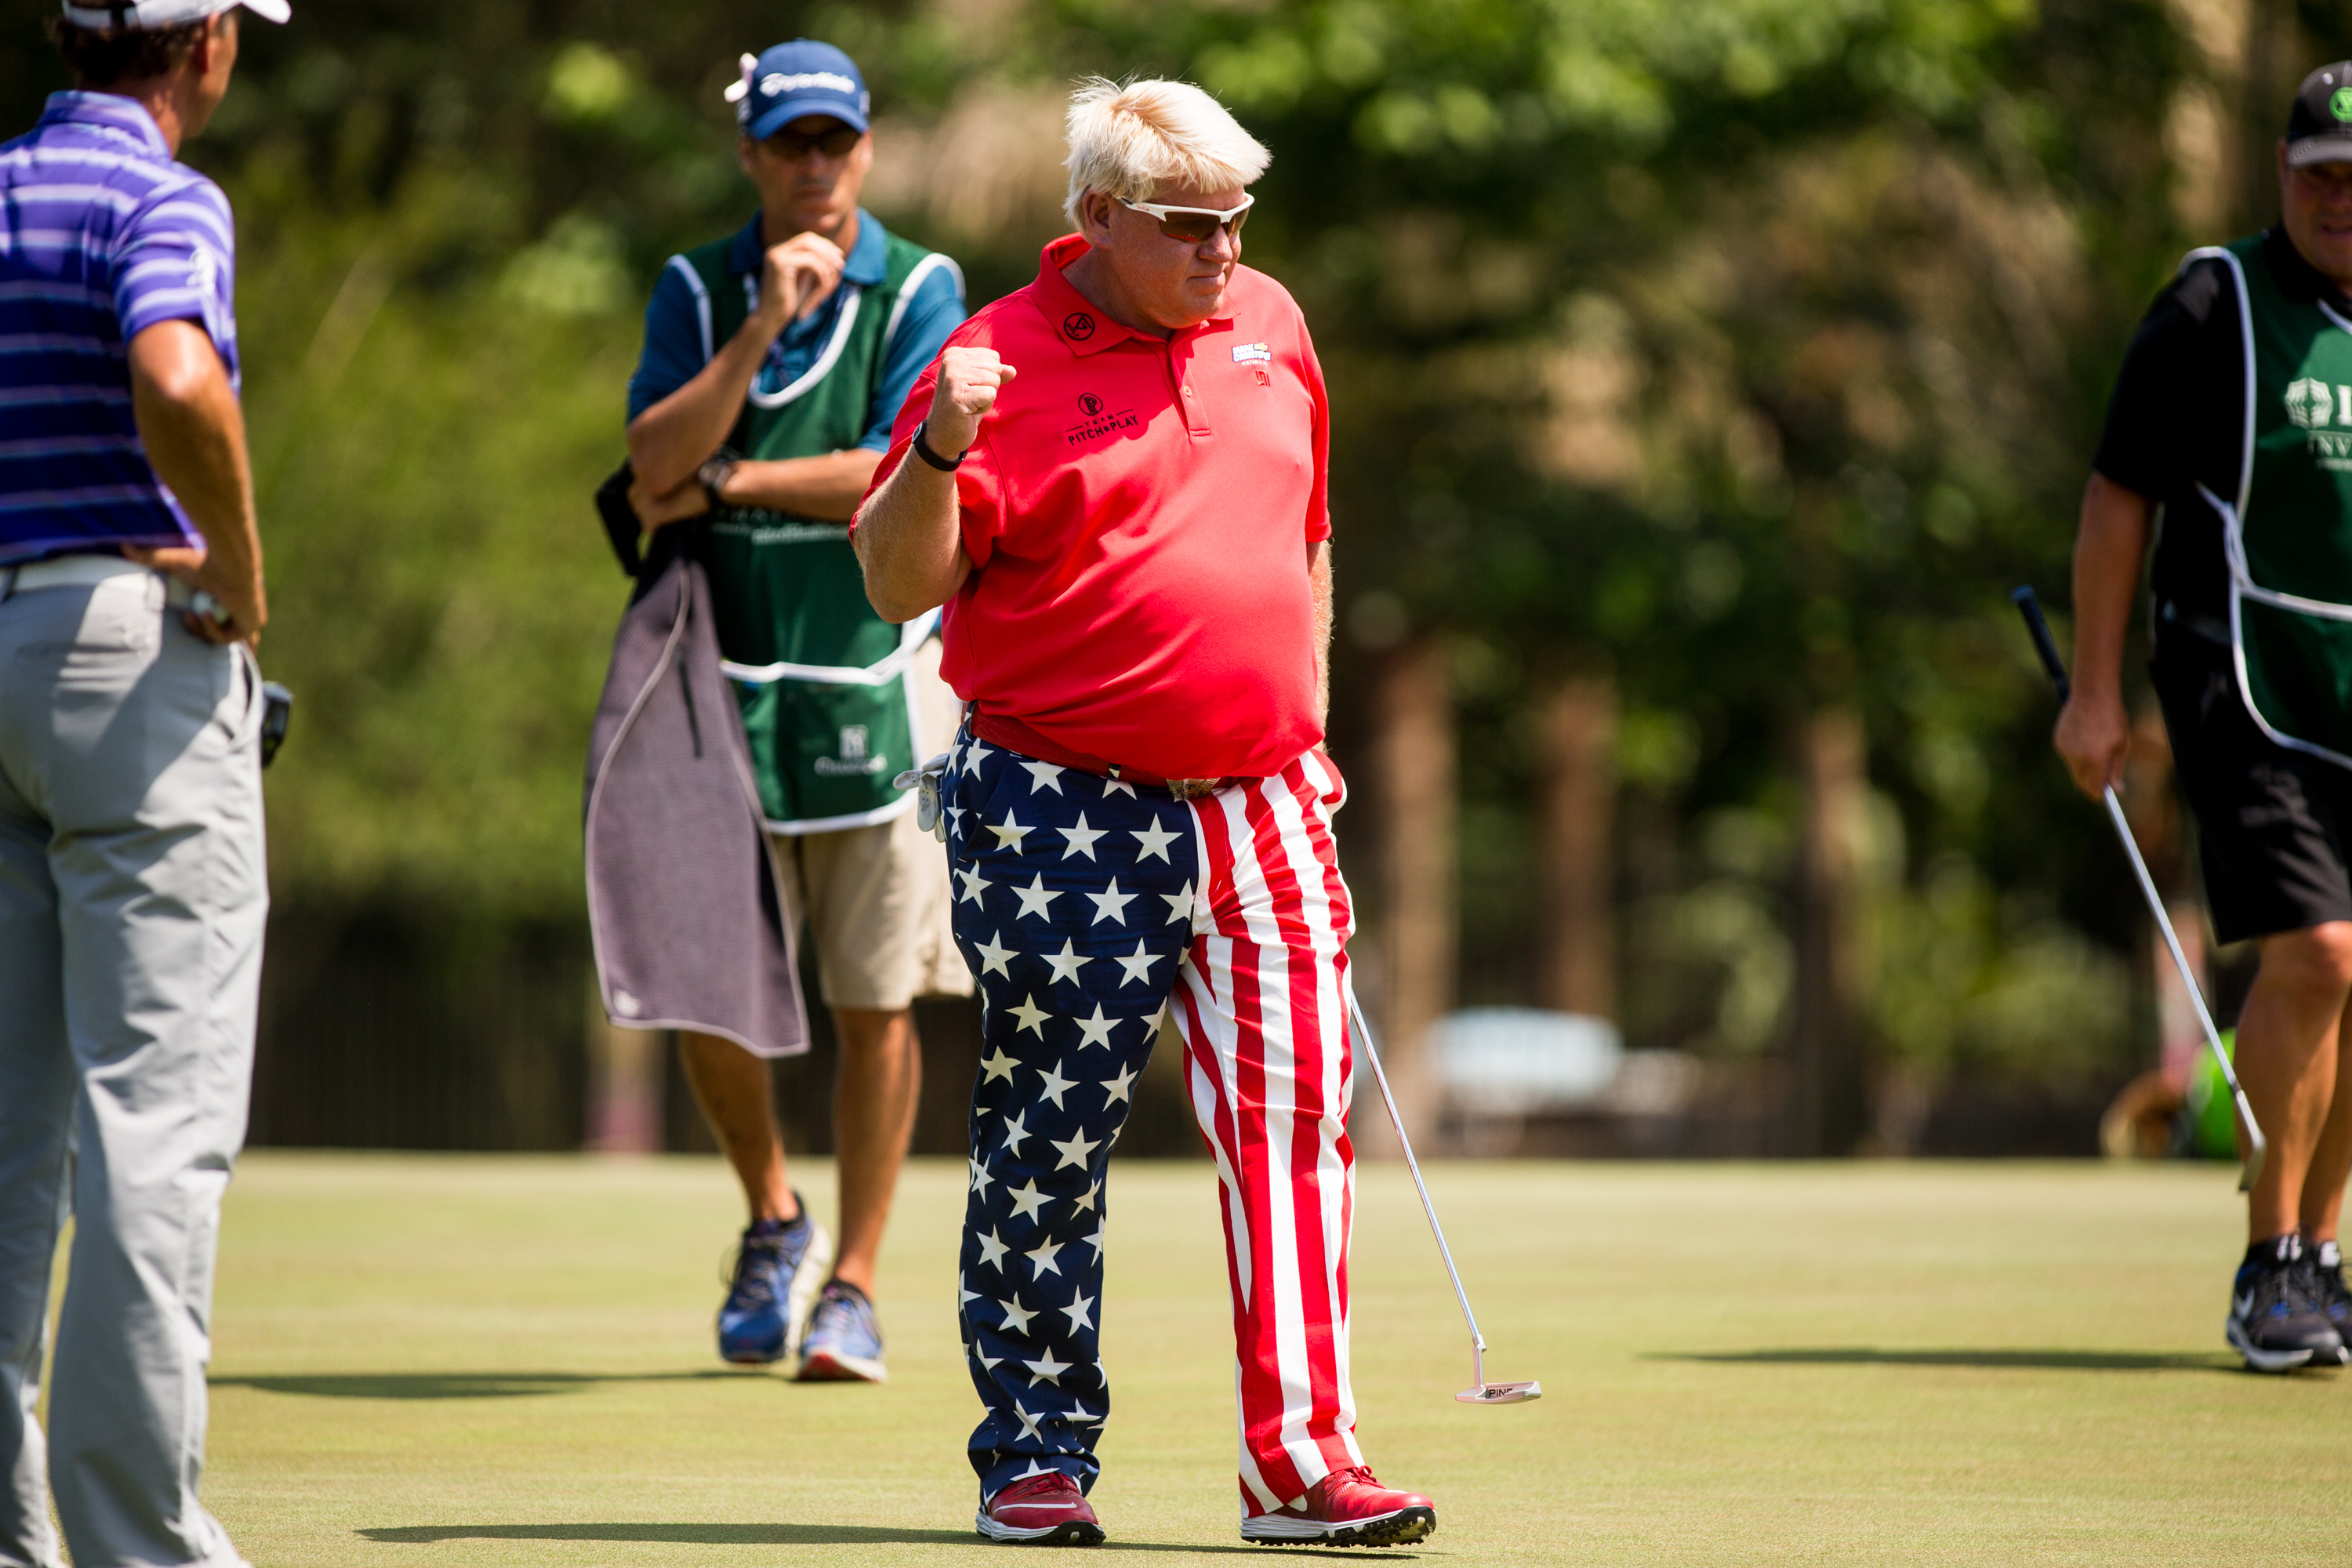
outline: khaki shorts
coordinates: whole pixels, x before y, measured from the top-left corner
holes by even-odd
[[[803,939],[816,943],[822,1000],[831,1007],[898,1012],[919,996],[971,996],[974,981],[951,937],[951,890],[945,846],[919,827],[911,807],[885,824],[820,834],[771,837],[786,918]],[[960,704],[939,676],[940,647],[935,637],[919,651],[908,675],[914,683],[924,731],[918,739],[917,763],[946,749],[955,731]]]

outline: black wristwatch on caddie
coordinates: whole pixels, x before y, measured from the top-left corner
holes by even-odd
[[[920,459],[939,471],[951,473],[959,468],[966,454],[961,451],[951,459],[939,454],[929,443],[927,438],[928,420],[919,425],[911,438],[911,448]]]
[[[698,469],[696,478],[713,510],[730,504],[724,501],[720,492],[728,479],[737,465],[738,459],[722,453],[709,459]]]

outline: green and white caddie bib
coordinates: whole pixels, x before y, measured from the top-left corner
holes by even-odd
[[[735,686],[769,830],[787,835],[832,831],[885,822],[913,807],[915,795],[892,787],[893,775],[915,764],[920,721],[907,667],[937,624],[935,615],[897,626],[879,618],[868,603],[845,524],[754,508],[722,508],[711,515],[702,545],[724,668]],[[918,285],[936,268],[955,268],[950,258],[887,235],[885,280],[868,288],[843,279],[834,329],[809,369],[788,384],[774,386],[769,373],[755,380],[727,447],[736,457],[766,461],[825,455],[856,447],[867,430],[889,340]],[[756,304],[757,275],[730,272],[730,237],[672,258],[693,289],[701,323],[705,363],[739,330]]]
[[[2218,259],[2234,279],[2240,311],[2247,392],[2240,485],[2233,500],[2199,489],[2223,521],[2231,584],[2231,629],[2238,686],[2248,712],[2268,736],[2288,747],[2352,768],[2352,320],[2326,302],[2292,300],[2280,290],[2262,256],[2258,235],[2223,247],[2195,249],[2183,263]]]

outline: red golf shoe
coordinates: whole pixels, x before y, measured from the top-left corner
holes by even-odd
[[[992,1541],[1039,1545],[1097,1545],[1105,1539],[1104,1531],[1080,1489],[1066,1474],[1056,1471],[1024,1478],[1008,1484],[982,1504],[974,1520],[977,1531]]]
[[[1244,1540],[1258,1543],[1382,1547],[1419,1542],[1433,1532],[1436,1523],[1433,1504],[1424,1496],[1381,1487],[1367,1468],[1360,1466],[1329,1473],[1313,1487],[1299,1505],[1244,1518],[1240,1530]]]

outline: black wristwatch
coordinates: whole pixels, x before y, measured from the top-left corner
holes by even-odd
[[[697,471],[696,478],[712,509],[716,510],[728,504],[723,500],[719,491],[737,465],[738,459],[721,453],[707,460]]]
[[[927,439],[928,420],[919,425],[911,438],[911,448],[917,456],[929,466],[942,472],[954,472],[960,466],[966,453],[960,451],[952,460],[941,456],[931,447]]]

